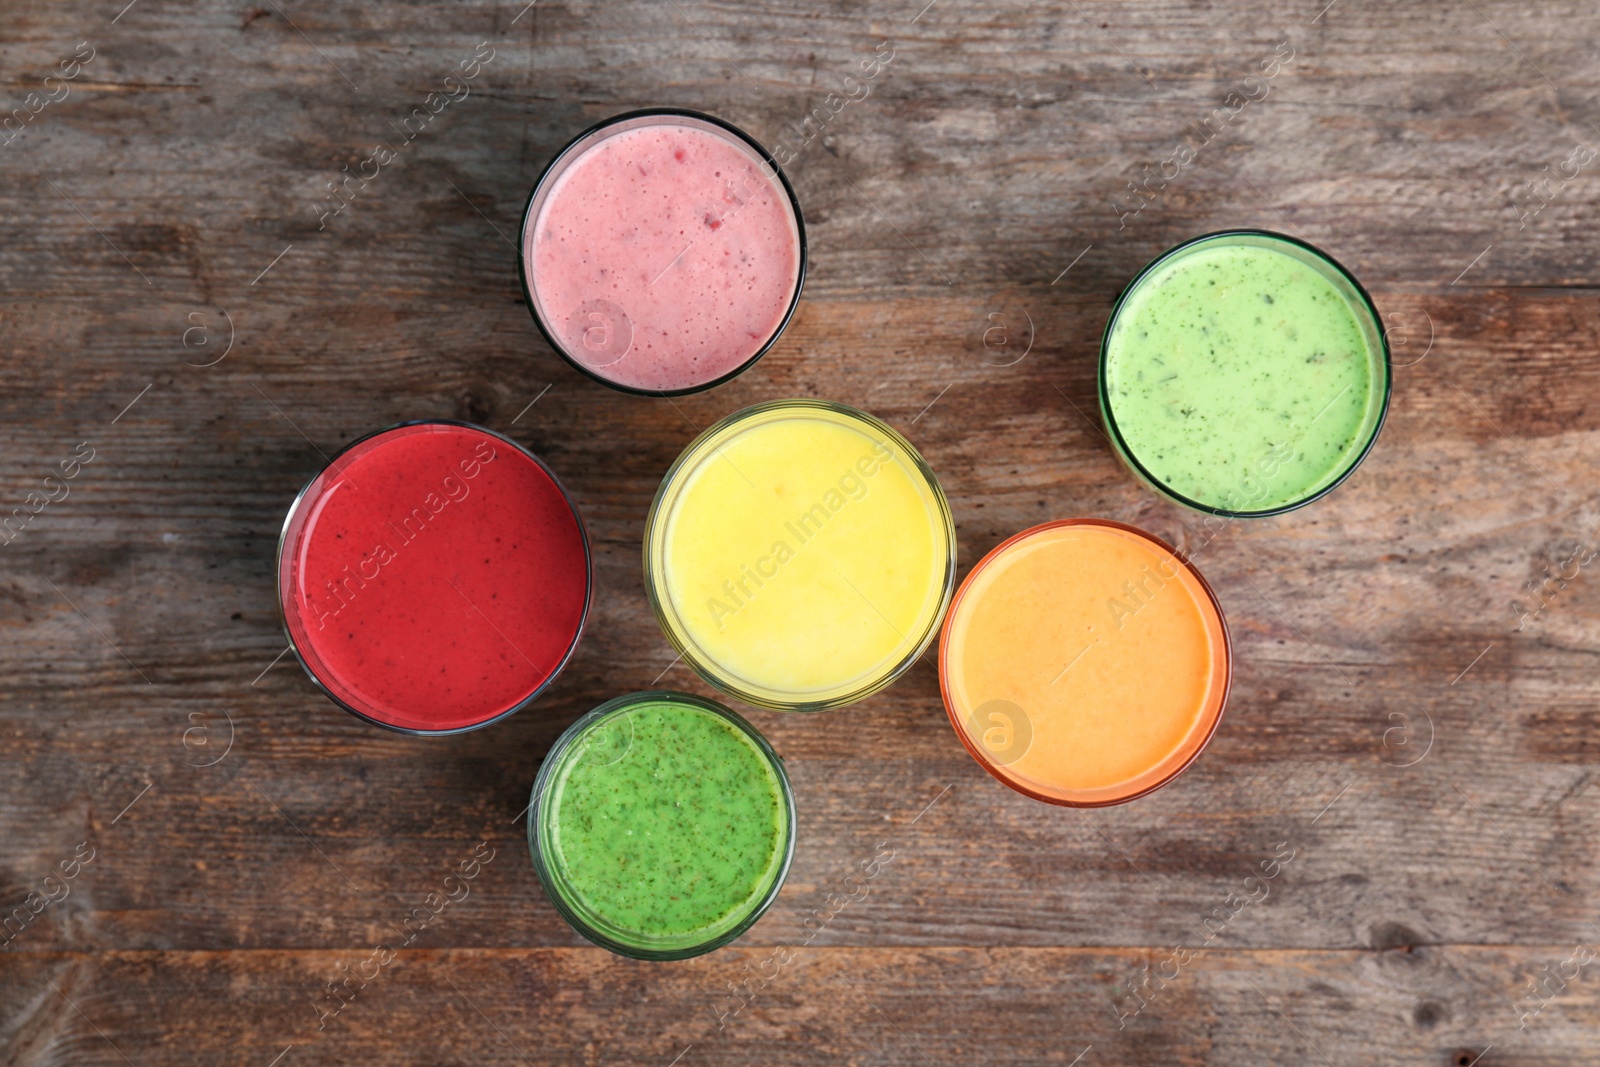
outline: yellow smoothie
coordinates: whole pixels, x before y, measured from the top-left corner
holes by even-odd
[[[730,416],[695,440],[667,474],[651,512],[645,543],[646,583],[664,630],[689,664],[711,683],[753,705],[790,710],[816,710],[850,703],[883,688],[914,662],[932,641],[953,589],[955,538],[949,507],[935,477],[908,442],[884,423],[856,409],[823,402],[795,400],[758,405]]]
[[[1034,798],[1073,806],[1095,806],[1126,801],[1165,784],[1193,760],[1214,731],[1226,701],[1231,671],[1228,634],[1220,609],[1199,573],[1158,540],[1131,527],[1102,520],[1071,520],[1037,526],[1005,542],[980,561],[960,588],[948,618],[940,656],[941,680],[950,720],[969,751],[999,780]]]

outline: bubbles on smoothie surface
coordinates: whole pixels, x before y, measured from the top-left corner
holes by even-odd
[[[554,180],[537,218],[529,274],[542,316],[567,354],[621,385],[652,389],[691,388],[732,372],[758,352],[784,319],[799,280],[799,241],[787,199],[775,177],[768,178],[731,134],[665,119],[612,134],[584,149]],[[640,343],[626,360],[586,361],[581,331],[571,325],[573,311],[603,292],[637,329]]]

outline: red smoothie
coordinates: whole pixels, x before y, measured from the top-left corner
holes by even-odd
[[[559,671],[576,645],[590,598],[591,572],[586,536],[574,505],[548,470],[518,445],[479,428],[448,423],[421,423],[384,430],[349,447],[306,487],[287,518],[278,561],[279,600],[291,642],[308,671],[335,700],[364,718],[411,732],[450,732],[482,725],[527,703]]]
[[[664,393],[690,392],[737,373],[764,351],[785,324],[796,301],[803,267],[803,238],[797,207],[774,167],[738,135],[691,115],[626,116],[570,145],[541,180],[525,219],[522,254],[532,307],[547,335],[569,360],[603,381],[626,389]]]

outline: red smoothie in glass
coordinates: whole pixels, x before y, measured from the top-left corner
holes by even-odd
[[[416,732],[450,732],[484,724],[523,705],[554,676],[574,649],[586,613],[592,581],[587,541],[575,507],[549,471],[521,447],[479,428],[445,422],[400,426],[361,440],[339,455],[302,493],[287,519],[278,564],[280,603],[291,642],[313,678],[344,707],[381,724]]]
[[[764,350],[786,322],[796,299],[802,268],[802,237],[795,204],[773,167],[738,136],[704,120],[674,114],[627,118],[575,142],[542,179],[524,228],[522,255],[534,309],[547,333],[570,360],[611,385],[651,392],[685,392],[735,374]]]

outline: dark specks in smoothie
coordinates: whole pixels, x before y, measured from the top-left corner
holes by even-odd
[[[774,770],[758,747],[734,724],[697,706],[661,701],[624,707],[594,724],[568,749],[548,795],[559,878],[580,908],[614,927],[643,938],[670,938],[730,928],[762,902],[777,876],[787,834],[787,808]]]
[[[1342,473],[1365,438],[1376,371],[1357,307],[1320,272],[1271,247],[1221,242],[1196,246],[1174,262],[1147,272],[1121,302],[1105,350],[1105,394],[1127,450],[1178,495],[1213,506],[1234,507],[1242,494],[1252,509],[1265,509],[1302,499]],[[1288,453],[1257,445],[1264,437],[1285,444]]]

